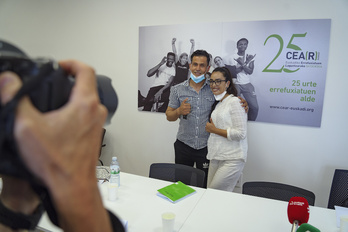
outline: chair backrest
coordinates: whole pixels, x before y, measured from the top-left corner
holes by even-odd
[[[204,184],[205,172],[199,169],[189,166],[179,164],[169,163],[153,163],[150,167],[149,177],[173,182],[181,181],[185,184],[198,187],[203,187]]]
[[[314,206],[315,200],[315,195],[313,192],[297,187],[280,183],[268,182],[247,182],[243,184],[242,194],[244,194],[262,197],[272,199],[286,201],[288,202],[291,198],[296,196],[301,197],[305,197],[308,202],[308,204]]]
[[[338,169],[336,169],[333,178],[330,193],[328,204],[328,208],[333,209],[335,205],[339,206],[348,207],[348,170]]]

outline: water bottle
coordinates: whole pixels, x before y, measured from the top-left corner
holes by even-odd
[[[110,178],[109,182],[112,183],[116,183],[118,186],[119,188],[120,184],[120,169],[119,164],[117,160],[117,157],[113,156],[115,157],[112,157],[112,160],[110,166]]]

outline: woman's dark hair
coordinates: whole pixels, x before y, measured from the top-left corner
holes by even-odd
[[[225,77],[226,81],[230,81],[230,85],[229,86],[227,89],[227,93],[230,94],[234,94],[232,95],[237,96],[238,93],[236,88],[232,80],[232,75],[228,69],[229,68],[223,67],[218,67],[213,70],[212,75],[215,72],[221,72],[224,77]]]

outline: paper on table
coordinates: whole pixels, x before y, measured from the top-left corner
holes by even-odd
[[[344,207],[337,206],[333,206],[335,207],[336,217],[336,222],[338,229],[340,226],[340,218],[343,216],[348,216],[348,208]]]

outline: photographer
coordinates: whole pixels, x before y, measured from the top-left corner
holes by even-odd
[[[100,139],[103,125],[107,115],[107,109],[100,103],[97,91],[95,74],[92,68],[78,61],[60,61],[60,66],[67,72],[76,77],[76,82],[71,92],[70,98],[66,105],[58,109],[43,114],[35,108],[28,97],[23,97],[20,101],[16,110],[14,130],[14,136],[22,159],[30,171],[40,179],[48,189],[57,213],[60,227],[66,232],[71,231],[75,232],[80,231],[125,231],[120,222],[115,216],[109,215],[103,205],[97,184],[95,169],[100,148]],[[0,196],[0,200],[4,207],[13,212],[28,215],[35,214],[41,203],[38,196],[33,192],[28,182],[12,177],[3,176],[3,189]],[[11,100],[22,84],[18,76],[10,72],[0,73],[0,97],[2,105]],[[3,222],[0,226],[0,231],[18,231],[7,226]]]

